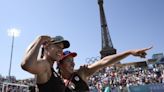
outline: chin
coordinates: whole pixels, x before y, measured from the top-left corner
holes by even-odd
[[[59,61],[61,59],[55,59],[55,61]]]
[[[68,69],[70,73],[73,73],[74,71],[72,68],[70,69]]]
[[[59,61],[60,59],[61,58],[57,57],[56,56],[55,61]]]

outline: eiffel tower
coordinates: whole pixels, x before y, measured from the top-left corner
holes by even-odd
[[[100,51],[101,57],[102,58],[106,56],[116,54],[116,50],[113,46],[111,38],[109,32],[106,20],[104,11],[103,6],[103,0],[98,0],[98,2],[100,13],[101,28],[102,45],[102,50]]]

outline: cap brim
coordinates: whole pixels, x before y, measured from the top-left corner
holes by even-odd
[[[63,43],[64,47],[64,49],[70,47],[70,45],[69,41],[65,40],[60,41],[52,42],[55,44],[59,43]]]

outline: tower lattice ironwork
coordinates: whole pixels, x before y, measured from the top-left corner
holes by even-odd
[[[102,50],[100,51],[101,57],[102,58],[106,56],[116,54],[116,50],[113,46],[111,38],[109,32],[107,24],[104,10],[103,5],[103,0],[98,0],[98,2],[100,13],[101,28],[102,45]]]

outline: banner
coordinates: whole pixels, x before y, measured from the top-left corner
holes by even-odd
[[[164,92],[164,84],[150,84],[146,85],[142,85],[134,86],[129,86],[129,89],[128,87],[129,91],[130,92]]]

